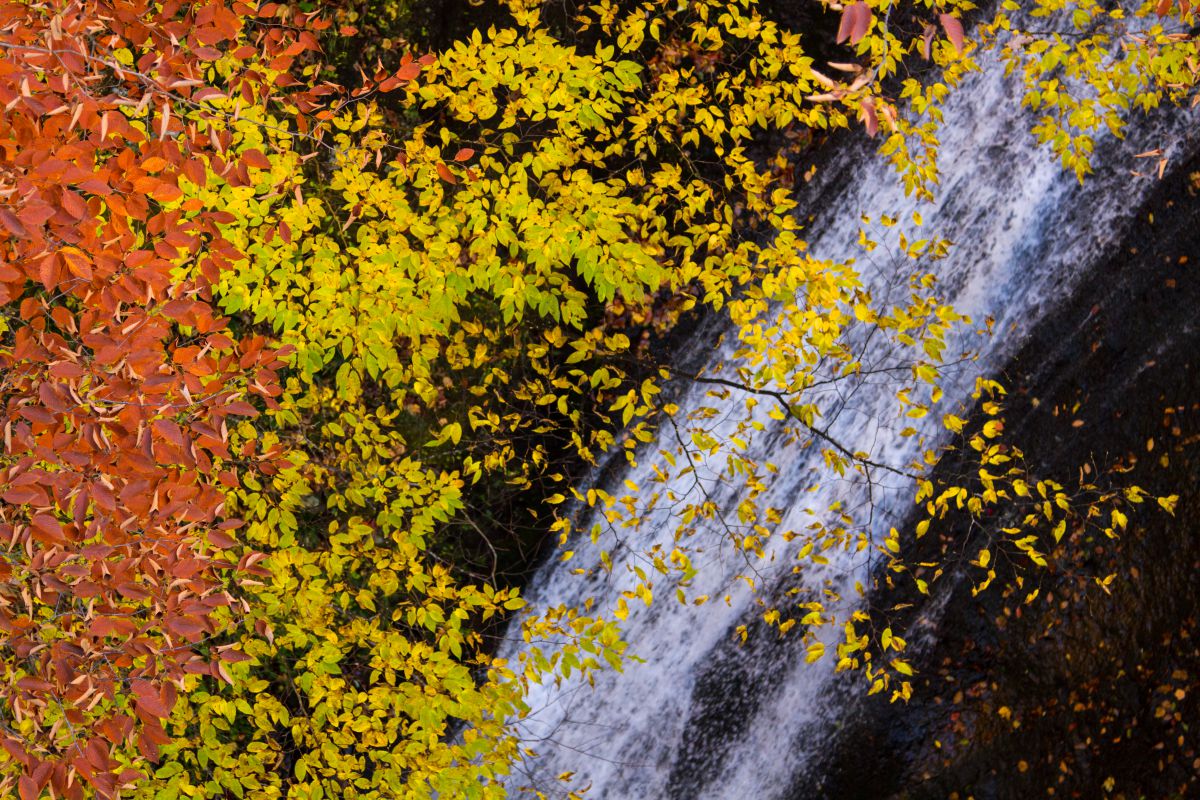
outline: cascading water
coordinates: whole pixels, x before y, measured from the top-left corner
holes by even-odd
[[[635,602],[623,628],[631,649],[646,661],[597,678],[594,687],[575,681],[533,687],[528,700],[533,712],[519,725],[527,744],[540,754],[522,765],[510,782],[555,791],[555,775],[573,771],[572,787],[591,786],[589,797],[608,800],[781,798],[811,766],[841,714],[829,658],[806,665],[797,635],[780,639],[767,628],[740,645],[735,630],[762,618],[756,597],[777,595],[793,580],[788,563],[762,574],[756,595],[739,578],[748,568],[716,522],[691,537],[690,546],[704,551],[693,592],[715,598],[699,608],[663,597],[647,608]],[[1134,120],[1123,144],[1109,137],[1098,141],[1093,161],[1101,169],[1081,186],[1028,133],[1031,122],[1019,108],[1019,81],[1005,78],[998,62],[983,58],[982,71],[963,83],[947,103],[941,138],[941,184],[933,205],[907,198],[891,168],[865,148],[851,145],[828,159],[802,206],[816,214],[805,234],[814,257],[839,261],[856,258],[865,283],[879,296],[894,276],[886,264],[876,268],[858,245],[861,213],[906,219],[919,210],[927,227],[956,241],[948,257],[931,265],[946,301],[975,319],[994,318],[996,335],[987,340],[973,368],[945,384],[944,408],[968,403],[974,375],[1000,369],[1035,321],[1055,308],[1118,240],[1127,213],[1153,185],[1153,179],[1131,176],[1136,151],[1162,145],[1173,159],[1192,147],[1182,132],[1192,117],[1184,112]],[[872,528],[877,534],[901,523],[911,504],[911,492],[870,487],[863,481],[831,481],[823,474],[819,493],[805,493],[822,466],[819,448],[781,447],[781,423],[767,418],[765,404],[758,418],[767,427],[751,444],[750,458],[777,463],[781,473],[760,503],[789,510],[779,529],[801,529],[811,521],[810,511],[839,500],[848,508],[873,508]],[[587,597],[608,608],[635,582],[624,567],[658,542],[670,549],[675,525],[661,508],[619,543],[605,542],[614,563],[610,574],[599,569],[599,550],[583,538],[569,567],[552,558],[534,577],[526,593],[534,608],[562,603],[579,607]],[[903,465],[917,454],[915,438],[900,438],[888,425],[895,417],[894,382],[862,380],[833,404],[825,420],[833,437],[877,461]],[[869,568],[863,556],[836,551],[821,575],[805,574],[808,586],[826,580],[846,598]],[[657,449],[675,449],[674,431],[666,425],[633,469],[625,468],[608,480],[649,485]],[[716,344],[722,331],[716,325],[707,339],[694,342],[691,357],[714,364],[731,359],[735,343]],[[682,412],[713,403],[705,385],[683,387],[677,400]],[[915,424],[930,443],[945,435],[937,413]],[[683,499],[698,500],[692,476],[670,487]],[[732,515],[740,497],[728,490],[710,496]],[[521,644],[509,644],[500,654],[514,660]],[[592,527],[586,516],[576,530]],[[742,403],[736,392],[725,402]]]

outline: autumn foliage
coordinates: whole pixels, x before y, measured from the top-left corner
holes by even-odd
[[[765,17],[755,4],[708,0],[589,5],[563,30],[543,21],[539,2],[506,2],[507,27],[476,32],[438,54],[405,54],[347,91],[318,82],[325,21],[284,4],[126,0],[0,0],[0,426],[0,796],[197,797],[498,797],[520,746],[512,727],[528,685],[622,665],[620,625],[633,602],[689,597],[697,526],[718,526],[751,565],[774,535],[813,561],[831,546],[879,550],[891,581],[929,585],[906,571],[900,531],[874,537],[868,520],[781,532],[779,510],[755,505],[775,471],[743,454],[763,425],[751,412],[760,399],[798,447],[818,447],[832,476],[884,470],[910,482],[926,514],[904,546],[956,510],[983,517],[1000,505],[1026,512],[1020,537],[1000,545],[1035,566],[1071,523],[1118,532],[1142,493],[1079,492],[1031,477],[1001,438],[1002,386],[980,382],[986,420],[977,434],[952,414],[942,420],[979,459],[979,486],[935,486],[926,476],[941,454],[932,445],[915,465],[883,465],[833,439],[822,424],[829,400],[812,388],[856,379],[864,367],[856,340],[887,344],[880,371],[898,374],[897,415],[916,420],[935,411],[948,333],[964,319],[943,303],[922,262],[946,256],[949,240],[908,227],[896,257],[912,261],[907,294],[875,299],[855,266],[809,255],[792,186],[805,174],[799,155],[812,131],[860,126],[875,136],[911,194],[933,196],[940,101],[977,64],[961,20],[970,2],[913,2],[911,19],[891,23],[890,2],[839,6],[828,36],[849,60],[818,69],[798,34]],[[612,536],[643,524],[660,498],[673,507],[674,543],[650,552],[614,608],[540,608],[520,629],[530,646],[512,666],[497,658],[486,633],[525,604],[514,585],[446,558],[460,534],[482,549],[499,527],[490,498],[527,504],[541,535],[590,536],[610,573]],[[1093,101],[1036,87],[1064,59],[1095,89],[1104,27],[1076,54],[995,44],[1011,22],[1001,16],[978,36],[1027,76],[1026,104],[1046,112],[1035,133],[1080,176],[1087,172],[1092,130],[1119,127],[1130,103],[1172,98],[1196,73],[1161,29],[1117,65],[1144,82]],[[911,691],[900,637],[864,633],[818,604],[785,601],[763,613],[780,630],[845,624],[837,663],[902,698]],[[694,309],[727,315],[741,362],[726,373],[679,376],[650,357],[647,342]],[[697,496],[631,489],[621,498],[573,484],[578,470],[614,450],[632,462],[663,425],[679,443],[659,452],[662,483],[692,474]],[[717,463],[713,480],[746,496],[732,522],[705,496],[693,459]],[[714,405],[683,419],[665,388],[676,379],[710,382]],[[610,530],[572,531],[575,508],[602,507]],[[414,127],[397,135],[376,100],[386,92]],[[995,577],[986,549],[972,555],[983,587]],[[927,63],[927,81],[899,77],[913,58]],[[823,645],[805,631],[809,661],[824,657]],[[714,406],[735,396],[732,418]]]
[[[224,513],[224,491],[247,472],[277,470],[281,455],[248,442],[231,452],[228,426],[273,403],[281,354],[260,336],[237,335],[211,304],[211,285],[240,256],[220,231],[231,215],[184,200],[183,184],[204,185],[212,174],[233,186],[249,184],[249,171],[267,165],[262,152],[228,153],[228,137],[207,124],[222,101],[254,105],[286,84],[289,62],[316,45],[301,16],[289,31],[273,25],[245,27],[256,13],[241,4],[116,2],[26,3],[0,2],[0,278],[3,453],[0,457],[0,722],[9,759],[0,779],[0,794],[34,798],[48,785],[58,797],[83,797],[85,782],[105,797],[146,770],[114,754],[128,740],[149,760],[155,760],[183,673],[228,677],[223,664],[246,657],[234,650],[206,648],[215,610],[231,605],[230,575],[250,576],[255,556],[227,557],[238,522]],[[232,48],[234,60],[220,84],[206,78],[204,66]],[[184,264],[196,266],[187,279],[177,278]]]

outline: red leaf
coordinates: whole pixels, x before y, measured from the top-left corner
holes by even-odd
[[[243,401],[236,401],[228,404],[224,408],[225,412],[232,415],[254,417],[258,416],[258,411],[251,405]]]
[[[865,36],[873,17],[873,13],[869,7],[865,2],[857,2],[850,8],[854,14],[854,22],[850,37],[850,44],[856,44]]]
[[[176,633],[186,638],[191,639],[199,638],[207,632],[206,628],[199,622],[193,618],[182,616],[178,617],[168,617],[164,623],[167,628]]]
[[[237,543],[235,539],[222,531],[216,530],[211,530],[208,534],[208,539],[211,544],[221,549],[228,549],[234,547]]]
[[[457,183],[457,180],[445,164],[439,163],[436,167],[438,174],[444,181],[453,185]]]
[[[12,759],[28,767],[30,762],[30,757],[18,742],[6,736],[0,740],[0,745],[8,752]]]
[[[84,750],[84,757],[98,770],[107,770],[109,766],[109,752],[107,743],[97,737],[90,740]]]
[[[873,13],[867,4],[860,0],[844,8],[837,36],[836,42],[840,44],[848,39],[851,44],[857,44],[865,35],[873,17]]]
[[[40,792],[35,781],[29,775],[22,775],[19,780],[18,784],[19,788],[19,793],[21,800],[37,800]]]
[[[840,21],[838,31],[836,37],[836,43],[840,44],[848,40],[852,27],[852,20],[850,12],[850,7],[844,7]]]
[[[221,660],[231,663],[239,663],[251,660],[251,657],[240,651],[231,649],[227,649],[220,652],[219,656]]]
[[[23,417],[31,422],[42,424],[54,424],[55,418],[50,412],[43,408],[36,406],[25,406],[20,409],[18,413]]]
[[[270,162],[262,152],[256,149],[250,149],[241,154],[242,161],[248,166],[260,169],[270,169]]]
[[[52,690],[53,686],[48,682],[42,679],[31,676],[27,676],[19,679],[16,683],[17,687],[25,691],[32,692],[48,692]]]
[[[162,701],[158,690],[150,681],[140,680],[133,680],[131,686],[138,706],[153,716],[161,718],[169,717],[171,709]]]
[[[455,154],[454,159],[457,162],[465,162],[474,156],[475,152],[472,148],[462,148]]]
[[[66,411],[69,407],[68,403],[59,393],[56,387],[52,384],[48,382],[42,382],[38,388],[38,394],[42,404],[53,412],[61,413]]]
[[[34,530],[43,534],[44,539],[42,540],[52,544],[65,544],[68,540],[63,534],[61,525],[55,517],[49,514],[36,514],[31,521],[31,525]]]
[[[863,101],[861,105],[861,111],[867,133],[873,138],[876,134],[878,130],[878,121],[873,102],[869,99]]]
[[[40,490],[32,486],[21,486],[11,488],[4,493],[0,498],[6,503],[14,505],[27,504],[44,505],[46,502],[45,494]]]
[[[157,420],[153,423],[153,427],[158,434],[171,443],[181,448],[185,446],[186,440],[183,432],[177,424],[168,420]]]
[[[964,48],[965,39],[963,26],[958,19],[948,14],[940,14],[939,19],[948,39],[952,42],[957,52],[961,53]]]
[[[158,746],[144,733],[140,733],[137,738],[137,745],[140,752],[146,759],[152,762],[157,762],[159,757]]]

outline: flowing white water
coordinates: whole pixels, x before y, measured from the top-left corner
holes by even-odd
[[[647,660],[618,675],[606,672],[594,684],[534,687],[522,731],[539,753],[510,782],[562,793],[553,776],[572,770],[571,788],[591,785],[590,797],[609,800],[781,798],[827,740],[839,713],[829,658],[809,666],[793,642],[762,630],[743,647],[735,644],[735,629],[762,616],[753,594],[738,577],[747,567],[715,523],[691,539],[691,547],[707,545],[694,591],[718,598],[701,607],[679,605],[666,593],[647,608],[635,602],[623,627],[633,651]],[[888,281],[888,265],[876,269],[857,245],[861,213],[908,218],[919,209],[928,228],[956,241],[949,257],[933,265],[946,300],[975,319],[995,318],[995,333],[972,371],[948,382],[944,408],[967,402],[974,374],[998,370],[1019,346],[1025,333],[1078,283],[1118,239],[1128,214],[1152,186],[1152,179],[1131,177],[1131,170],[1148,166],[1131,154],[1160,145],[1178,159],[1192,115],[1181,112],[1131,124],[1126,144],[1102,139],[1093,162],[1102,170],[1080,186],[1027,132],[1031,123],[1019,110],[1019,85],[986,59],[983,72],[969,79],[947,103],[941,150],[942,179],[936,204],[919,204],[906,196],[889,167],[863,147],[852,146],[828,160],[805,208],[817,214],[806,233],[814,257],[841,261],[855,257],[866,281],[878,289]],[[759,418],[769,428],[752,443],[750,457],[779,465],[780,475],[760,503],[789,510],[781,529],[801,529],[812,520],[807,511],[840,500],[853,509],[874,506],[874,531],[903,522],[911,494],[876,490],[869,499],[864,482],[823,480],[820,493],[806,494],[820,465],[820,453],[781,445],[779,423],[766,418],[766,403]],[[675,525],[664,508],[618,546],[607,540],[615,564],[611,576],[598,571],[599,551],[584,540],[570,545],[577,553],[568,566],[552,559],[535,576],[527,592],[535,608],[562,603],[579,606],[589,596],[606,608],[635,583],[624,567],[658,541],[669,549]],[[880,461],[902,465],[915,454],[914,439],[895,435],[895,383],[863,381],[829,424],[834,437]],[[806,574],[807,585],[826,578],[848,598],[868,567],[862,556],[841,555],[820,575]],[[677,446],[669,425],[633,469],[620,469],[611,481],[651,485],[655,451]],[[713,364],[732,358],[733,343],[716,346],[718,332],[691,345]],[[703,386],[692,386],[677,398],[683,411],[712,403]],[[794,581],[786,569],[775,569],[760,590],[770,594]],[[943,437],[938,414],[916,424],[931,443]],[[690,476],[671,487],[681,497],[697,500]],[[740,498],[728,491],[714,498],[731,511]],[[571,573],[580,566],[596,574],[588,579]],[[511,645],[501,655],[515,659],[518,645]]]

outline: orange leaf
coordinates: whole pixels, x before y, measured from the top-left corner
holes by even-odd
[[[68,190],[64,190],[62,194],[62,206],[65,211],[76,220],[82,219],[87,212],[86,202],[75,192]]]
[[[0,223],[13,235],[19,237],[26,237],[30,234],[24,225],[16,215],[6,208],[0,208]]]
[[[445,164],[439,163],[436,167],[438,174],[444,181],[453,185],[457,183],[457,180]]]
[[[80,251],[77,248],[69,247],[61,250],[59,254],[64,264],[70,273],[75,276],[90,281],[92,277],[91,265],[89,259]]]
[[[422,69],[422,65],[417,62],[411,62],[403,64],[395,74],[396,78],[401,81],[409,81],[415,79],[420,73]]]
[[[169,162],[164,158],[157,156],[151,156],[142,161],[141,166],[146,172],[151,174],[159,172],[167,166]]]

